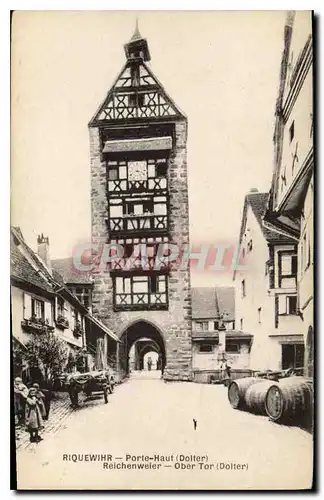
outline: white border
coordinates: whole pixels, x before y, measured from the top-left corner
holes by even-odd
[[[9,424],[8,417],[10,401],[9,380],[9,351],[10,347],[9,308],[9,213],[9,190],[10,176],[9,172],[10,158],[10,127],[9,123],[10,107],[10,35],[9,10],[290,10],[306,10],[313,9],[319,17],[324,11],[324,3],[318,0],[311,2],[299,1],[289,2],[275,1],[243,3],[239,1],[221,1],[215,2],[204,0],[197,2],[182,2],[175,0],[167,0],[151,2],[138,0],[135,5],[133,1],[119,0],[117,9],[111,9],[107,1],[92,0],[91,2],[82,0],[74,1],[61,0],[51,1],[31,0],[27,2],[23,0],[18,0],[14,2],[3,0],[0,7],[0,32],[1,90],[0,94],[1,124],[0,142],[1,146],[1,173],[0,192],[1,209],[0,226],[2,239],[0,267],[1,289],[0,311],[1,323],[1,371],[3,371],[1,379],[2,395],[1,401],[2,405],[0,430],[3,435],[0,437],[2,445],[0,483],[1,493],[4,498],[10,498],[14,493],[9,491],[10,464],[9,443]],[[318,208],[317,217],[322,234],[318,241],[319,249],[323,248],[324,230],[324,222],[323,204],[320,200],[323,192],[324,176],[319,174],[321,166],[319,146],[323,135],[317,135],[317,179],[321,181],[317,186]],[[318,400],[323,394],[323,386],[319,378],[324,341],[317,341],[320,351],[317,356]],[[317,56],[317,73],[319,77],[323,51],[323,38],[318,33]],[[318,127],[323,114],[323,100],[319,106],[317,122]],[[318,447],[319,457],[322,450],[322,442],[317,431]],[[317,472],[318,482],[322,474],[322,464],[319,463]],[[316,334],[319,338],[322,333],[318,316],[318,326]],[[318,81],[317,96],[321,94],[322,81]],[[317,400],[317,418],[319,424],[320,406]],[[318,285],[322,285],[323,272],[323,265]],[[318,310],[324,310],[324,303],[318,303]],[[283,493],[279,495],[274,492],[275,498],[285,497]],[[61,494],[61,498],[67,498],[68,494]],[[216,496],[224,497],[220,491]],[[322,23],[319,18],[319,32]],[[225,498],[233,496],[227,493]],[[317,254],[319,261],[320,255],[320,250]],[[110,498],[116,494],[109,493]],[[196,493],[195,497],[201,496]],[[42,497],[45,493],[37,497]]]

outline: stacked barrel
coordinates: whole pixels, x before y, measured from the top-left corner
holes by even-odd
[[[247,378],[238,379],[230,383],[228,389],[228,398],[230,403],[233,408],[238,409],[244,409],[246,405],[245,395],[250,386],[251,386],[261,381],[256,377],[245,377]]]
[[[252,413],[269,416],[271,420],[279,423],[292,424],[301,424],[307,427],[311,426],[312,422],[313,394],[313,381],[304,377],[297,376],[287,377],[276,382],[255,377],[249,377],[232,381],[229,386],[228,391],[228,398],[232,407],[236,409],[244,409]]]
[[[313,396],[314,398],[312,379],[301,377],[291,377],[281,380],[279,384],[272,384],[267,392],[265,400],[265,406],[267,414],[273,421],[284,423],[302,423],[308,426],[312,424]]]

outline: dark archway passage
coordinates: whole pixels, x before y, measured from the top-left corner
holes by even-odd
[[[162,375],[166,364],[166,356],[164,340],[159,330],[152,324],[145,321],[139,320],[128,327],[123,333],[120,339],[122,343],[120,347],[120,370],[126,375],[130,373],[129,358],[130,350],[136,341],[143,340],[143,346],[139,351],[139,359],[141,370],[143,367],[143,361],[145,354],[151,351],[157,352],[161,361],[161,369]]]

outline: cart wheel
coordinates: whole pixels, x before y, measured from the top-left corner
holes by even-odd
[[[106,405],[108,402],[108,396],[107,389],[104,389],[104,399]]]

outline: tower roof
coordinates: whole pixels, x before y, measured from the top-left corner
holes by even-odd
[[[136,23],[134,33],[131,39],[130,38],[130,43],[136,41],[143,39],[143,38],[139,31],[138,24],[138,19],[136,19]]]
[[[150,58],[147,42],[141,35],[138,28],[137,22],[132,38],[124,47],[127,61],[104,100],[91,120],[88,126],[96,126],[110,122],[130,121],[159,119],[163,118],[172,120],[177,119],[186,119],[185,115],[179,109],[171,98],[166,92],[161,84],[146,63]]]

